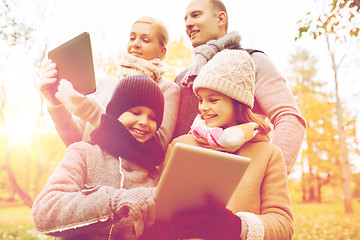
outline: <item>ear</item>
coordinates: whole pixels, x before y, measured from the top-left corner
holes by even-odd
[[[166,47],[162,47],[162,49],[160,55],[160,59],[164,59],[164,57],[165,57],[167,52],[167,48]]]
[[[226,25],[226,13],[224,11],[220,11],[218,14],[218,21],[219,27],[222,27]]]

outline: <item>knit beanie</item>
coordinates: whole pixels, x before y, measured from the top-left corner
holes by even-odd
[[[243,50],[232,50],[226,49],[216,54],[206,65],[204,65],[195,79],[193,85],[193,90],[196,95],[197,93],[197,89],[202,88],[207,88],[221,93],[247,105],[252,109],[254,104],[255,78],[255,67],[253,61],[248,53]]]
[[[133,75],[124,78],[120,80],[116,87],[110,100],[106,108],[106,113],[112,115],[116,119],[118,119],[120,115],[131,108],[139,106],[146,106],[150,108],[154,111],[156,115],[157,129],[160,127],[163,119],[164,105],[164,96],[157,83],[149,77],[144,75]]]

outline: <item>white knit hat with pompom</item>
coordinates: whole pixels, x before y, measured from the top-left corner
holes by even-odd
[[[196,94],[198,88],[206,88],[214,90],[245,104],[252,108],[254,104],[255,78],[255,68],[254,63],[249,54],[243,50],[232,50],[226,49],[216,54],[200,71],[199,74],[195,79],[193,85],[193,90]]]

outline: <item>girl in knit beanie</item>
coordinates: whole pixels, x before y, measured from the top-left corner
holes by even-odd
[[[133,75],[120,80],[106,108],[106,112],[102,115],[99,127],[92,132],[90,142],[81,141],[68,146],[64,157],[33,204],[32,211],[35,229],[40,232],[59,237],[58,239],[138,239],[143,232],[145,227],[151,227],[155,220],[155,203],[153,198],[154,190],[160,176],[159,165],[164,161],[164,152],[161,144],[153,137],[161,125],[164,111],[164,96],[158,85],[149,77],[142,75]]]
[[[268,134],[270,130],[264,119],[251,112],[254,102],[254,65],[250,56],[246,51],[238,50],[223,50],[215,55],[200,71],[193,84],[193,90],[199,100],[199,107],[200,115],[195,119],[191,133],[176,138],[169,146],[166,155],[165,164],[176,143],[183,143],[201,147],[214,148],[250,158],[251,162],[227,206],[223,206],[210,196],[208,205],[201,209],[192,209],[181,213],[170,222],[171,227],[164,228],[168,234],[172,234],[175,239],[241,239],[245,240],[260,239],[291,239],[294,229],[293,216],[289,196],[287,176],[283,156],[279,148],[269,142]]]
[[[251,112],[254,104],[254,93],[255,85],[254,64],[251,58],[243,51],[235,51],[225,50],[218,55],[215,61],[210,61],[200,75],[196,78],[196,82],[194,82],[193,89],[195,93],[200,99],[198,89],[203,88],[220,93],[232,99],[233,105],[236,105],[234,109],[234,114],[236,114],[236,125],[229,127],[225,127],[218,123],[219,126],[214,127],[214,115],[198,114],[191,127],[191,132],[198,141],[213,149],[230,152],[234,152],[239,149],[242,145],[254,137],[260,131],[266,135],[271,129],[265,122],[263,118]],[[232,107],[224,109],[228,111],[233,111]]]

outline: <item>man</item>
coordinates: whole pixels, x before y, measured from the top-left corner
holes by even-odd
[[[198,101],[192,90],[192,82],[202,67],[218,52],[224,49],[241,49],[240,44],[240,36],[235,32],[227,33],[228,21],[227,12],[223,3],[219,0],[192,0],[188,5],[186,10],[185,17],[186,31],[194,48],[194,61],[191,67],[177,76],[175,82],[181,87],[181,93],[177,125],[173,137],[176,137],[188,133],[191,125],[198,111]],[[251,56],[255,64],[256,71],[255,88],[255,104],[253,112],[267,116],[273,125],[274,129],[273,143],[277,145],[282,151],[284,157],[287,170],[287,174],[290,174],[298,155],[305,132],[306,124],[305,120],[301,115],[291,91],[286,84],[285,80],[265,54],[260,51],[252,50],[247,50]]]

